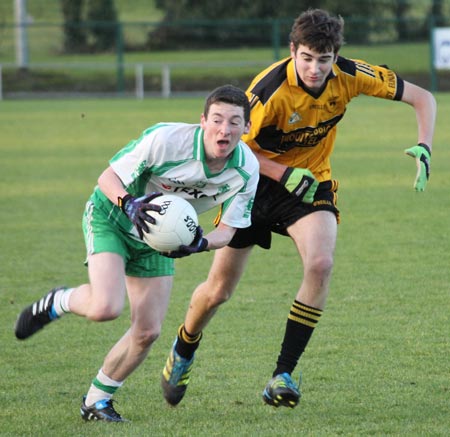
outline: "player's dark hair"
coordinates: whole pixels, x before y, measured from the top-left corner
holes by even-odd
[[[328,12],[321,9],[309,9],[297,17],[292,27],[290,35],[290,39],[296,50],[301,44],[319,53],[325,53],[331,51],[337,54],[344,43],[344,38],[343,34],[344,28],[344,21],[341,16],[333,17]]]
[[[212,104],[220,102],[226,103],[238,106],[243,108],[244,116],[244,120],[247,124],[250,120],[250,105],[247,97],[244,91],[239,88],[232,85],[223,85],[213,90],[208,96],[205,103],[204,110],[204,114],[207,119],[210,107]]]

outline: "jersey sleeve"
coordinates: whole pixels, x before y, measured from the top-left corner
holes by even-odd
[[[376,97],[393,100],[401,100],[404,88],[404,82],[396,73],[385,66],[370,64],[362,60],[353,60],[341,58],[336,65],[340,68],[344,78],[347,76],[346,83],[352,89],[350,99],[354,95],[363,94]]]
[[[167,124],[160,123],[145,130],[139,138],[131,141],[111,158],[109,164],[122,181],[127,190],[134,195],[141,195],[145,193],[145,186],[150,176],[153,166],[158,166],[170,157],[166,155],[172,149],[163,145],[168,141],[167,136],[170,129],[165,129]]]
[[[125,147],[120,150],[110,159],[109,164],[122,181],[124,186],[128,186],[135,181],[148,165],[149,152],[152,144],[152,137],[144,132],[140,138],[130,141]]]
[[[256,158],[247,146],[245,146],[247,150],[245,158],[245,165],[237,170],[242,180],[242,188],[232,197],[224,201],[221,208],[220,221],[229,226],[237,228],[245,228],[251,226],[251,210],[253,206],[254,200],[259,179],[259,164]]]

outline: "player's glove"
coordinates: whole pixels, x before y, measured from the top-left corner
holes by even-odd
[[[181,245],[178,250],[168,252],[160,253],[163,255],[170,258],[181,258],[196,253],[202,252],[207,250],[208,243],[207,239],[203,237],[203,231],[201,227],[197,225],[196,235],[193,241],[190,245]]]
[[[406,154],[416,159],[417,170],[416,177],[414,183],[414,187],[416,191],[424,191],[430,174],[431,152],[430,147],[424,143],[420,143],[416,146],[414,146],[405,150]]]
[[[129,194],[123,197],[118,199],[118,205],[135,226],[141,239],[143,239],[143,232],[150,232],[146,222],[152,224],[156,223],[155,219],[146,212],[151,211],[161,212],[161,206],[150,203],[153,199],[162,195],[162,193],[155,192],[136,198]]]
[[[288,191],[294,194],[306,203],[312,203],[319,184],[310,170],[302,168],[296,168],[288,167],[281,178],[280,183],[284,185]]]

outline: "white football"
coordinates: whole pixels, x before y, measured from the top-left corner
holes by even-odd
[[[148,224],[150,232],[144,232],[143,237],[144,241],[152,248],[161,252],[165,252],[178,249],[180,245],[190,245],[194,239],[198,222],[198,217],[196,212],[192,205],[186,200],[180,197],[173,195],[161,195],[150,202],[161,206],[161,212],[151,211],[146,212],[155,219],[156,224]]]

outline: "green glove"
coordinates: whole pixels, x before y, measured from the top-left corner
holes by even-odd
[[[416,159],[417,171],[416,177],[414,183],[414,187],[416,191],[424,191],[430,174],[431,152],[429,146],[423,143],[420,143],[416,146],[414,146],[405,150],[406,154]]]
[[[310,170],[302,168],[296,168],[288,167],[281,178],[280,183],[284,185],[288,191],[294,194],[306,203],[312,203],[319,184]]]

